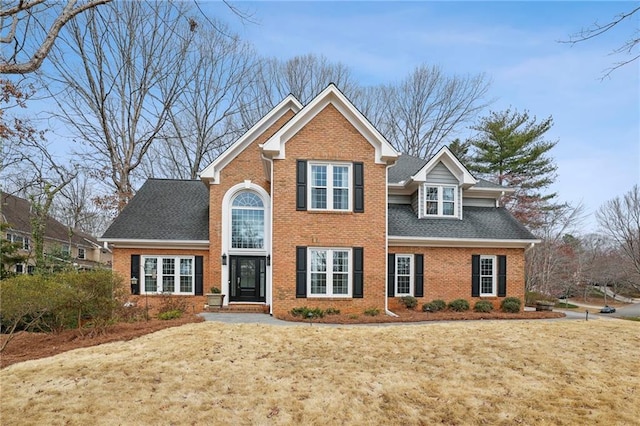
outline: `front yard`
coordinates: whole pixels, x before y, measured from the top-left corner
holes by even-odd
[[[318,424],[583,424],[587,423],[634,424],[640,416],[640,372],[637,367],[640,328],[637,323],[617,320],[598,319],[587,321],[482,321],[383,326],[271,326],[251,324],[230,325],[211,322],[182,325],[124,342],[115,342],[12,365],[0,371],[3,395],[0,402],[3,424]]]

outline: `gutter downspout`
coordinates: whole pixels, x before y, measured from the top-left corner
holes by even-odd
[[[270,163],[270,207],[269,240],[269,255],[271,255],[271,264],[267,266],[268,270],[267,276],[268,284],[268,296],[267,301],[269,305],[269,315],[273,317],[273,305],[272,301],[273,287],[272,266],[274,262],[273,251],[272,242],[273,244],[273,207],[274,203],[273,178],[273,159],[265,157],[264,153],[262,151],[261,155],[262,159]]]
[[[386,187],[385,200],[385,240],[385,262],[386,266],[385,271],[385,277],[384,298],[385,304],[384,308],[385,310],[385,314],[392,317],[397,317],[399,316],[388,309],[388,294],[387,290],[388,286],[388,269],[390,266],[388,263],[388,223],[388,169],[394,165],[387,164],[386,169],[385,183]]]

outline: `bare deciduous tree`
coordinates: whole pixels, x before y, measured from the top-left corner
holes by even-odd
[[[636,184],[626,193],[621,197],[617,197],[605,203],[596,213],[596,217],[603,233],[613,239],[632,266],[633,270],[640,276],[640,186]],[[635,287],[640,290],[640,279],[635,279]]]
[[[587,41],[600,36],[618,27],[623,23],[633,19],[635,14],[640,11],[640,7],[636,7],[628,12],[624,12],[616,15],[610,20],[604,23],[595,22],[591,25],[570,36],[569,40],[561,41],[563,43],[574,44]],[[628,57],[617,62],[605,71],[603,78],[609,76],[612,72],[621,67],[636,61],[640,58],[640,54],[637,49],[640,45],[640,37],[638,37],[638,28],[636,19],[636,25],[632,27],[632,32],[624,43],[613,50],[611,54],[618,55],[627,55]]]
[[[91,10],[69,24],[67,34],[59,36],[62,49],[52,52],[51,59],[58,74],[55,78],[63,89],[53,97],[58,105],[56,116],[67,124],[81,143],[88,145],[82,154],[86,163],[95,169],[107,171],[118,198],[118,210],[122,209],[133,195],[134,189],[132,183],[133,173],[143,160],[149,148],[165,127],[170,111],[183,89],[184,82],[182,75],[188,50],[191,46],[197,28],[189,17],[184,3],[160,2],[118,2]]]
[[[242,105],[241,99],[252,84],[256,74],[255,54],[249,46],[234,36],[230,36],[223,24],[216,22],[215,31],[204,30],[198,33],[194,42],[195,47],[189,54],[182,77],[184,81],[184,89],[168,112],[169,124],[156,144],[151,146],[143,166],[147,176],[189,179],[196,179],[200,170],[215,158],[237,137],[246,129],[241,126],[240,113]]]
[[[7,45],[9,49],[3,49],[0,58],[0,74],[24,74],[33,72],[38,69],[51,50],[62,28],[71,20],[78,15],[94,7],[107,3],[113,0],[68,0],[64,3],[59,1],[35,0],[11,0],[2,2],[0,8],[0,43]],[[5,52],[12,52],[5,56]]]
[[[475,117],[487,104],[484,100],[490,84],[483,74],[472,76],[447,76],[439,66],[422,65],[418,67],[407,77],[397,85],[386,88],[385,93],[378,94],[386,99],[389,104],[384,118],[379,122],[373,122],[394,146],[400,152],[423,158],[430,158],[462,125]]]

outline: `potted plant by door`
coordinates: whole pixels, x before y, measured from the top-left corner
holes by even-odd
[[[210,293],[206,294],[208,306],[211,308],[218,308],[222,307],[224,296],[221,292],[219,288],[215,287],[210,288]]]

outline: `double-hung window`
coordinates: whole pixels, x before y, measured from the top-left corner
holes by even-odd
[[[484,256],[480,256],[480,296],[496,296],[497,292],[496,291],[497,288],[496,283],[496,256],[486,256],[482,255]]]
[[[85,259],[86,255],[85,253],[85,249],[83,248],[78,248],[78,259]]]
[[[412,296],[413,283],[412,266],[412,255],[405,255],[399,254],[394,257],[396,262],[395,269],[396,276],[395,281],[396,283],[395,296]]]
[[[424,189],[424,216],[434,216],[455,217],[457,209],[457,188],[454,186],[425,184]]]
[[[143,256],[142,265],[144,270],[143,277],[144,282],[142,287],[145,293],[194,294],[194,257],[165,256]]]
[[[307,297],[351,297],[351,250],[347,249],[336,249],[310,248],[308,254],[308,280],[309,284]]]
[[[310,163],[309,172],[309,192],[310,206],[311,210],[351,211],[351,164],[331,163]]]

